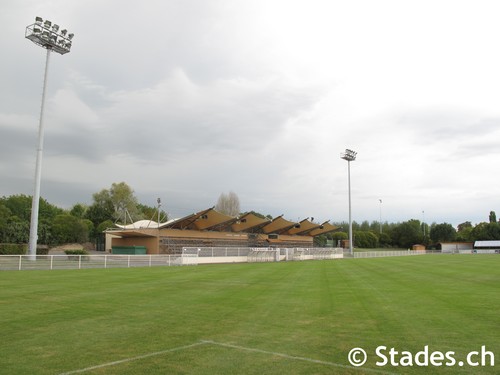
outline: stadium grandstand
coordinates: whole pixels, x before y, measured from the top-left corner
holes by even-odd
[[[147,254],[180,254],[184,247],[245,247],[308,248],[314,246],[314,237],[338,230],[339,228],[327,222],[321,223],[315,223],[307,218],[299,222],[294,222],[284,219],[282,215],[273,219],[263,218],[251,213],[247,213],[237,217],[228,216],[217,211],[213,207],[181,218],[160,223],[149,220],[142,220],[132,224],[122,225],[106,230],[106,251],[112,252],[113,248],[124,247],[139,247],[145,250]]]

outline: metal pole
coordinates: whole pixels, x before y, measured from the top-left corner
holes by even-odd
[[[379,199],[379,204],[380,202],[379,209],[379,231],[381,235],[382,233],[382,213],[381,209],[382,211],[381,205],[382,207],[382,201],[383,200]]]
[[[34,192],[32,200],[31,219],[30,225],[29,248],[28,253],[30,261],[36,259],[36,252],[38,236],[37,234],[38,230],[38,218],[39,208],[40,192],[41,172],[44,135],[43,120],[48,73],[49,61],[51,50],[52,49],[48,48],[47,49],[42,96],[41,108],[39,122],[38,141],[36,163]]]
[[[353,255],[353,244],[352,225],[351,204],[351,192],[350,173],[350,160],[348,160],[348,185],[349,205],[349,246],[350,254]]]
[[[425,228],[425,213],[426,212],[422,211],[422,216],[423,222],[422,221],[423,234],[424,240],[425,242],[425,237],[426,233]]]

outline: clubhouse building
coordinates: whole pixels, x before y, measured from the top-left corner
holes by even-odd
[[[217,211],[213,207],[178,219],[174,219],[161,224],[150,220],[143,220],[127,225],[120,225],[106,231],[106,251],[110,252],[120,248],[140,248],[148,254],[174,254],[181,253],[183,247],[246,247],[309,248],[314,247],[314,237],[338,230],[339,228],[326,222],[321,224],[305,219],[299,222],[288,221],[281,216],[271,219],[259,217],[252,213],[247,213],[237,217],[228,216]]]

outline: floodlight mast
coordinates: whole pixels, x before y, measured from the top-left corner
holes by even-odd
[[[35,23],[26,27],[25,36],[28,39],[47,50],[44,75],[44,80],[42,92],[42,99],[40,113],[38,135],[34,191],[32,202],[28,255],[31,260],[36,259],[36,252],[38,236],[38,220],[40,193],[41,170],[44,134],[44,124],[43,120],[49,63],[51,50],[62,55],[70,52],[72,41],[74,34],[67,34],[67,29],[59,30],[59,25],[52,25],[52,21],[44,20],[40,17],[35,17]]]
[[[351,256],[353,256],[353,245],[352,224],[351,200],[351,194],[350,171],[350,162],[355,160],[356,158],[357,152],[354,151],[349,149],[346,149],[344,153],[341,153],[340,157],[348,162],[348,186],[349,208],[349,251]]]

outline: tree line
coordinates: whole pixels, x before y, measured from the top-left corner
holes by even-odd
[[[480,240],[500,240],[500,223],[496,219],[496,215],[494,211],[490,211],[488,222],[481,222],[475,225],[468,221],[463,222],[456,227],[448,223],[436,223],[428,224],[416,219],[412,219],[403,222],[393,223],[373,221],[370,224],[367,220],[360,223],[353,221],[353,238],[355,247],[364,248],[409,248],[413,245],[418,244],[424,245],[429,248],[435,248],[440,242],[472,242]],[[348,222],[334,222],[333,224],[341,228],[340,230],[321,237],[317,239],[319,244],[325,244],[332,240],[335,245],[340,241],[348,239],[348,235],[347,230],[348,226]]]
[[[108,228],[113,227],[115,223],[131,223],[141,219],[164,222],[169,219],[167,213],[160,209],[160,201],[156,207],[140,204],[131,187],[124,182],[112,184],[110,188],[92,194],[92,204],[88,205],[77,203],[69,209],[62,209],[41,198],[39,208],[38,243],[54,246],[66,243],[77,243],[94,242]],[[462,223],[456,228],[447,223],[437,223],[427,224],[415,219],[396,223],[364,221],[360,223],[353,221],[353,230],[354,246],[361,248],[374,248],[383,247],[408,248],[415,244],[432,246],[440,242],[488,240],[500,240],[500,224],[497,220],[495,212],[491,210],[488,222],[482,222],[475,225],[468,221]],[[17,244],[28,243],[32,197],[21,194],[0,198],[0,243],[8,243]],[[341,230],[314,238],[317,246],[334,245],[348,238],[347,232],[348,222],[332,222]],[[232,216],[241,214],[238,196],[233,192],[221,194],[215,208]],[[271,215],[254,214],[272,219]]]
[[[93,201],[91,205],[77,203],[69,209],[63,209],[51,204],[45,198],[40,198],[39,210],[38,243],[54,246],[66,243],[79,243],[94,242],[108,228],[113,227],[115,222],[130,223],[143,219],[150,219],[154,221],[158,220],[158,207],[149,206],[139,203],[132,189],[125,182],[120,183],[113,183],[109,189],[105,189],[93,194]],[[31,196],[21,194],[0,198],[0,243],[8,243],[17,244],[28,243],[32,200]],[[160,210],[160,218],[163,222],[168,219],[166,212]]]

